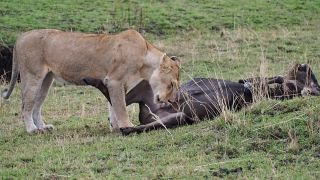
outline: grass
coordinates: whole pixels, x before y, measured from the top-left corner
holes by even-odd
[[[97,0],[93,2],[86,0],[55,1],[49,0],[26,0],[22,1],[16,0],[4,0],[0,2],[0,39],[6,43],[13,43],[17,35],[24,31],[39,28],[57,28],[65,30],[70,30],[90,32],[118,32],[130,27],[156,35],[173,35],[180,34],[184,32],[194,31],[209,32],[213,33],[218,32],[222,29],[236,29],[244,27],[252,29],[269,29],[285,27],[289,27],[294,25],[303,26],[318,26],[320,11],[319,9],[320,1],[303,1],[287,0],[279,2],[267,1],[251,1],[243,0],[235,1],[231,0],[215,1],[206,0],[198,1],[177,0],[167,1],[155,1],[133,0],[109,1]]]
[[[51,90],[43,108],[43,115],[46,121],[55,125],[56,130],[51,133],[31,136],[26,133],[21,118],[21,96],[18,84],[9,102],[0,100],[0,179],[40,178],[45,179],[84,178],[89,179],[115,178],[146,179],[191,178],[231,178],[252,179],[257,178],[320,179],[320,128],[319,97],[303,97],[285,101],[263,100],[239,112],[224,112],[223,116],[193,125],[170,130],[171,135],[164,130],[126,137],[108,131],[106,100],[98,91],[90,87],[61,86],[55,85]],[[54,28],[87,32],[117,32],[130,27],[141,31],[154,44],[167,53],[181,57],[183,61],[182,78],[184,82],[193,77],[212,77],[228,79],[236,81],[241,78],[257,75],[269,75],[284,74],[288,66],[295,62],[310,63],[319,78],[320,59],[319,19],[320,5],[318,1],[212,1],[141,1],[135,0],[113,2],[109,1],[47,1],[0,1],[0,41],[4,44],[12,44],[18,34],[24,31],[37,28]],[[137,124],[137,107],[133,105],[130,109],[130,118]]]

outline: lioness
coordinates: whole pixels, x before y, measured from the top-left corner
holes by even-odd
[[[53,129],[53,125],[46,125],[43,121],[41,115],[41,108],[50,87],[54,79],[67,83],[78,85],[85,85],[83,78],[87,76],[102,80],[104,84],[108,89],[110,96],[111,110],[116,118],[117,124],[120,130],[134,126],[129,120],[125,99],[125,93],[136,86],[140,82],[144,80],[148,81],[152,88],[155,102],[165,102],[175,100],[176,92],[179,85],[179,74],[180,64],[179,60],[169,58],[166,54],[160,51],[148,42],[137,32],[133,30],[128,30],[116,35],[94,34],[88,34],[69,32],[64,32],[52,29],[44,29],[30,31],[23,34],[17,39],[14,49],[13,58],[12,78],[8,89],[3,92],[3,98],[8,99],[15,85],[19,72],[20,72],[22,91],[22,117],[26,126],[27,132],[31,133]]]

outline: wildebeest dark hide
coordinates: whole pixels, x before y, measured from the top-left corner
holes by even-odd
[[[11,77],[12,63],[12,53],[13,47],[11,46],[0,46],[0,83],[6,82],[10,82]]]

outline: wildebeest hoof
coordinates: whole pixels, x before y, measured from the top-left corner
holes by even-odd
[[[124,128],[120,128],[120,130],[122,134],[122,135],[126,136],[134,132],[136,132],[136,131],[135,127],[128,127]]]

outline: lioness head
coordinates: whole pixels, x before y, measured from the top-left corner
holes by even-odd
[[[154,100],[156,103],[161,102],[169,102],[167,101],[173,102],[175,101],[177,92],[180,86],[180,61],[177,57],[173,56],[174,57],[169,57],[165,54],[162,59],[160,64],[160,68],[154,73],[153,74],[150,79],[150,84],[154,93]]]

